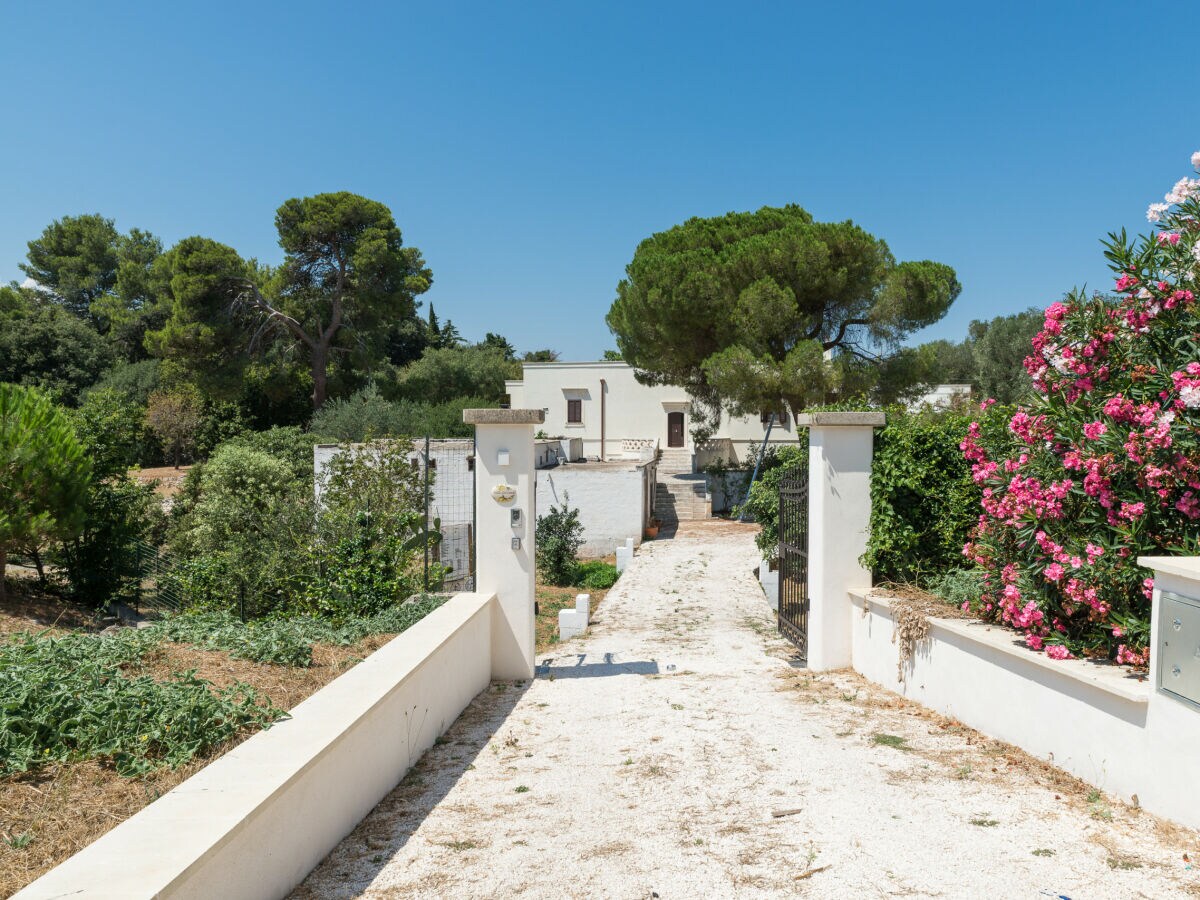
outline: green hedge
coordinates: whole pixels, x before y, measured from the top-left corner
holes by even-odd
[[[871,515],[868,548],[861,561],[871,569],[876,581],[910,582],[928,587],[936,583],[945,572],[964,566],[962,549],[980,514],[981,489],[975,483],[960,447],[970,422],[980,416],[953,412],[930,412],[910,413],[901,408],[887,409],[887,424],[876,432],[871,484]]]

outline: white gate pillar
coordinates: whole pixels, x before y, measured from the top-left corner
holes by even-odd
[[[475,485],[476,530],[476,592],[496,595],[491,624],[491,678],[502,680],[531,679],[534,675],[535,630],[534,609],[535,592],[534,529],[536,524],[534,426],[544,423],[544,410],[510,409],[464,409],[464,423],[476,426]]]
[[[817,671],[849,667],[852,661],[850,589],[871,586],[871,573],[859,561],[867,546],[871,508],[870,487],[874,429],[886,423],[883,412],[818,412],[797,416],[797,423],[809,430],[808,631],[808,668]]]

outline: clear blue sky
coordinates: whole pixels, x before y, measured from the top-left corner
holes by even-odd
[[[471,340],[497,330],[523,349],[550,346],[570,358],[592,358],[615,343],[602,320],[638,240],[690,217],[797,201],[820,219],[852,219],[888,241],[898,259],[936,259],[955,266],[965,290],[948,317],[921,337],[960,337],[970,320],[1049,303],[1073,285],[1108,286],[1098,238],[1117,227],[1145,230],[1144,209],[1184,174],[1200,140],[1196,15],[1185,4],[1071,3],[570,3],[158,3],[6,3],[0,13],[3,134],[0,145],[0,281],[18,277],[26,242],[57,216],[94,211],[159,234],[168,245],[190,233],[214,237],[264,261],[278,261],[272,214],[285,198],[346,188],[390,205],[407,241],[421,248],[436,280],[426,297]]]

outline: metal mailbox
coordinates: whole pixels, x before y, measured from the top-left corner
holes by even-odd
[[[1200,706],[1200,599],[1195,599],[1164,591],[1160,596],[1158,687],[1161,691],[1171,694]]]

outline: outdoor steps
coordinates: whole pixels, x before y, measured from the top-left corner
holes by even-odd
[[[665,524],[676,524],[680,521],[684,521],[709,518],[710,514],[707,502],[707,491],[706,480],[703,475],[670,475],[663,477],[660,473],[660,480],[656,483],[655,515]]]
[[[689,450],[662,450],[659,457],[657,469],[660,476],[689,475],[693,473],[693,455]]]

